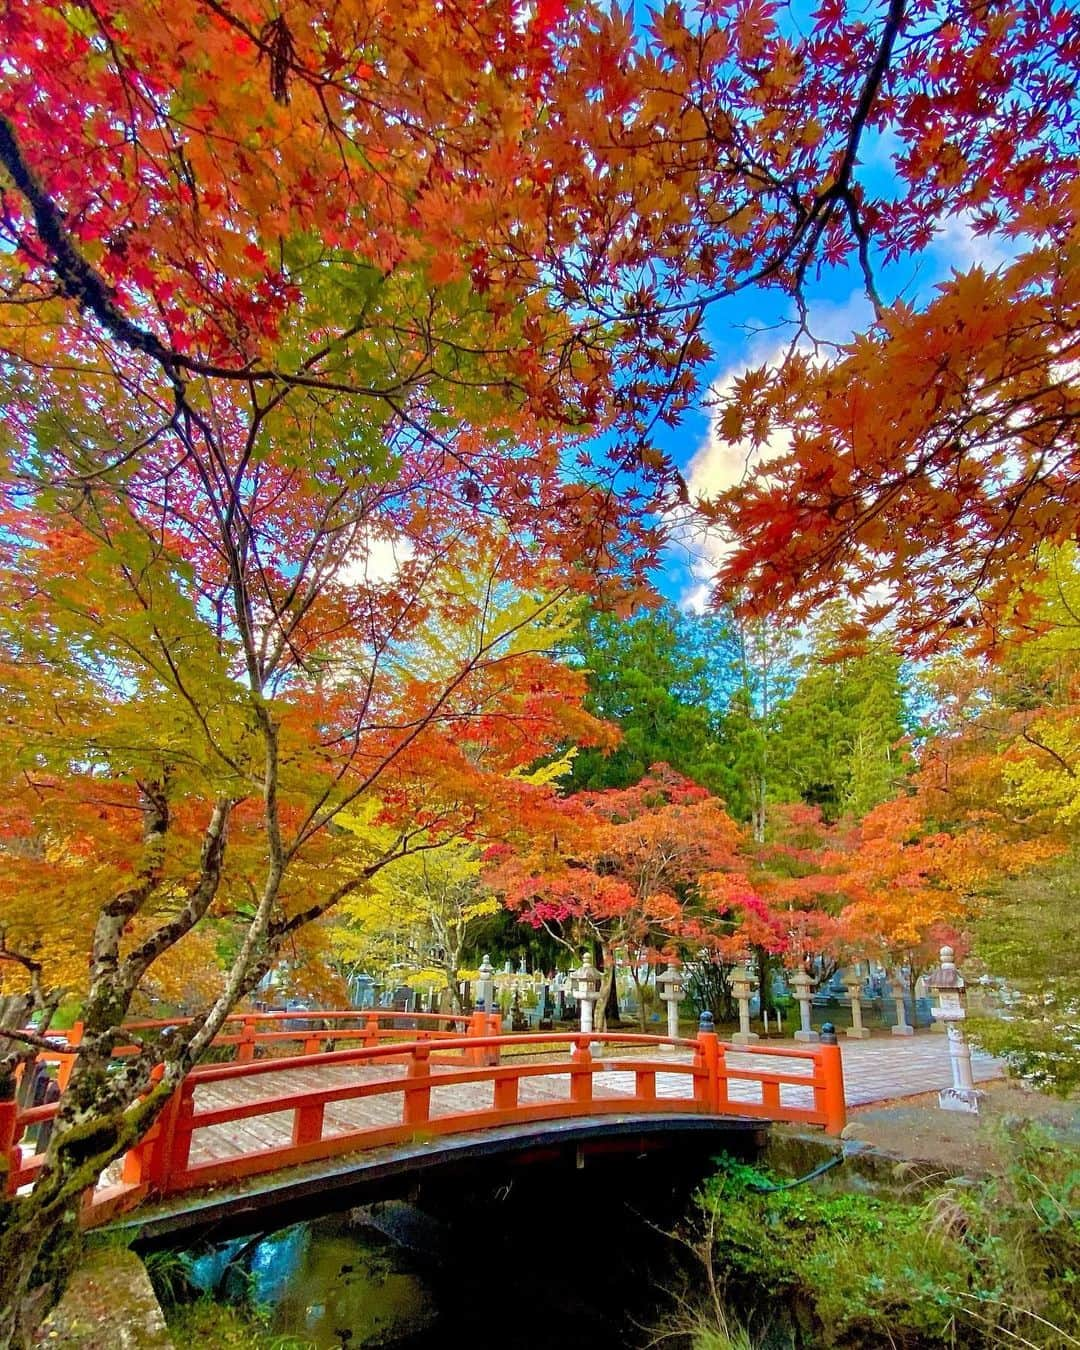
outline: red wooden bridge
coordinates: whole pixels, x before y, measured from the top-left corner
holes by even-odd
[[[423,1141],[490,1128],[578,1118],[689,1113],[721,1119],[751,1119],[817,1125],[837,1135],[846,1123],[840,1047],[826,1044],[795,1048],[730,1046],[708,1031],[690,1040],[622,1033],[499,1035],[493,1018],[379,1012],[268,1013],[235,1015],[214,1045],[229,1062],[200,1064],[180,1085],[145,1138],[86,1195],[82,1218],[87,1227],[103,1223],[147,1201],[394,1144]],[[26,1108],[0,1103],[0,1147],[9,1157],[9,1190],[31,1186],[45,1159],[29,1144],[26,1132],[53,1119],[56,1103]],[[58,1063],[59,1086],[65,1087],[75,1058],[70,1050],[42,1056]],[[131,1023],[132,1033],[159,1031],[175,1022]],[[78,1026],[67,1037],[72,1050],[81,1036]]]

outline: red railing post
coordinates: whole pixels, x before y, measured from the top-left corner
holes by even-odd
[[[570,1095],[573,1102],[581,1104],[590,1104],[593,1099],[593,1060],[590,1048],[590,1040],[588,1036],[579,1036],[572,1046]]]
[[[306,1104],[298,1106],[294,1114],[292,1137],[292,1145],[301,1145],[317,1142],[322,1138],[325,1104],[319,1102],[314,1104]]]
[[[404,1090],[403,1113],[403,1123],[407,1125],[425,1124],[430,1118],[430,1095],[431,1091],[429,1049],[427,1045],[418,1045],[413,1046],[406,1074],[406,1085]],[[416,1086],[410,1087],[407,1082],[412,1079],[424,1080]]]
[[[487,1017],[484,1012],[480,1011],[470,1014],[465,1032],[467,1038],[481,1038],[487,1035]],[[476,1066],[482,1066],[489,1062],[486,1047],[474,1047],[469,1050],[467,1056],[468,1062]]]
[[[842,1134],[846,1121],[846,1106],[841,1051],[839,1045],[827,1045],[818,1046],[818,1063],[821,1072],[822,1090],[822,1103],[825,1117],[824,1124],[827,1133],[837,1135]]]
[[[656,1070],[635,1070],[635,1095],[639,1100],[652,1102],[656,1100]]]
[[[194,1102],[195,1084],[186,1077],[179,1087],[179,1099],[176,1109],[167,1171],[166,1188],[187,1170],[193,1134]]]
[[[17,1149],[15,1142],[17,1127],[18,1106],[15,1100],[0,1102],[0,1159],[6,1167],[4,1179],[6,1194],[14,1193],[14,1176],[21,1163],[21,1154]]]
[[[186,1077],[173,1092],[149,1133],[124,1159],[123,1181],[130,1183],[145,1183],[156,1195],[167,1195],[187,1167],[190,1153],[194,1107],[194,1084]]]
[[[694,1080],[694,1099],[706,1113],[715,1113],[719,1111],[720,1090],[719,1085],[719,1040],[715,1032],[699,1031],[696,1042],[695,1059],[695,1066],[704,1072]]]
[[[729,1084],[726,1061],[726,1055],[727,1047],[722,1043],[717,1044],[715,1111],[722,1115],[730,1105]]]
[[[66,1090],[76,1062],[76,1056],[72,1054],[61,1054],[58,1058],[57,1082],[61,1092]],[[76,1021],[67,1033],[66,1039],[69,1047],[76,1047],[82,1042],[84,1031],[84,1024],[80,1021]]]
[[[255,1060],[256,1044],[255,1019],[245,1016],[243,1020],[239,1041],[236,1047],[235,1061],[243,1063],[251,1062]]]
[[[494,1079],[493,1106],[496,1111],[514,1111],[518,1105],[518,1093],[519,1083],[518,1076]]]
[[[469,1017],[466,1032],[466,1038],[485,1038],[499,1035],[501,1030],[501,1017],[497,1014],[490,1014],[480,1011],[474,1013]],[[468,1052],[467,1057],[469,1062],[477,1066],[492,1066],[500,1063],[498,1046],[472,1047]]]
[[[180,1092],[179,1087],[173,1091],[146,1134],[123,1156],[122,1179],[125,1184],[132,1185],[144,1184],[158,1192],[164,1191],[169,1171],[169,1156]],[[163,1078],[164,1066],[159,1064],[151,1070],[150,1079],[152,1085],[156,1085]]]
[[[365,1047],[372,1048],[378,1044],[379,1022],[378,1014],[367,1013],[364,1017],[364,1023],[363,1028],[364,1032],[363,1043]]]

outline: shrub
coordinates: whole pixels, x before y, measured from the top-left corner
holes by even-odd
[[[710,1232],[701,1254],[708,1264],[709,1288],[718,1287],[743,1322],[754,1323],[761,1289],[783,1295],[812,1345],[824,1347],[892,1345],[898,1347],[1017,1345],[1055,1348],[1080,1342],[1080,1152],[1027,1125],[1016,1129],[1007,1149],[1008,1162],[1003,1174],[977,1182],[954,1181],[918,1198],[880,1198],[857,1194],[829,1194],[804,1186],[792,1186],[736,1160],[725,1158],[699,1198]]]

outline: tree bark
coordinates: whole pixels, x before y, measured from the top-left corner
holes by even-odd
[[[78,1218],[84,1192],[96,1183],[102,1171],[144,1134],[163,1107],[187,1068],[177,1066],[142,1098],[136,1088],[148,1065],[129,1064],[119,1075],[107,1068],[112,1046],[104,1036],[81,1055],[59,1109],[44,1166],[29,1194],[0,1202],[0,1350],[25,1350],[34,1344],[34,1334],[44,1316],[57,1301],[78,1261],[82,1242]]]

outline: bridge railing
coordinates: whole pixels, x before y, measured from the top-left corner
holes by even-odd
[[[398,1060],[417,1042],[437,1042],[438,1061],[458,1064],[498,1062],[498,1048],[491,1049],[491,1038],[502,1022],[496,1013],[446,1014],[353,1009],[349,1010],[281,1010],[227,1015],[225,1030],[212,1041],[212,1049],[230,1051],[234,1064],[266,1063],[277,1069],[296,1063],[301,1056],[319,1055],[325,1045],[353,1041],[367,1049],[389,1045],[389,1054]],[[60,1106],[56,1101],[37,1106],[0,1102],[0,1156],[8,1159],[6,1191],[11,1195],[34,1180],[44,1161],[42,1138],[47,1139]],[[83,1035],[82,1022],[76,1022],[70,1029],[49,1033],[57,1048],[39,1053],[36,1062],[57,1065],[56,1081],[61,1093],[67,1088]],[[140,1019],[124,1023],[122,1028],[135,1036],[189,1026],[194,1019],[178,1017],[167,1019]],[[130,1042],[116,1046],[112,1056],[118,1060],[140,1053],[142,1047]],[[33,1152],[24,1141],[32,1130],[38,1133]],[[483,1048],[476,1046],[479,1038],[486,1038]]]
[[[369,1048],[386,1041],[455,1040],[495,1034],[501,1024],[498,1014],[442,1014],[375,1009],[369,1010],[274,1011],[230,1014],[225,1021],[225,1029],[211,1042],[214,1050],[230,1049],[236,1062],[249,1062],[264,1054],[281,1054],[299,1046],[300,1053],[311,1054],[321,1051],[328,1044],[356,1041]],[[40,1053],[37,1060],[58,1065],[57,1078],[61,1091],[67,1086],[84,1030],[81,1021],[68,1030],[48,1034],[68,1047]],[[193,1018],[178,1017],[169,1019],[144,1019],[125,1022],[122,1029],[134,1034],[163,1034],[192,1024]],[[132,1043],[118,1045],[112,1054],[119,1059],[140,1053],[141,1046]]]
[[[429,1039],[196,1067],[176,1090],[146,1136],[124,1156],[120,1180],[88,1193],[83,1218],[91,1227],[143,1201],[366,1149],[503,1125],[607,1114],[689,1112],[814,1124],[838,1134],[845,1122],[843,1080],[839,1046],[735,1048],[710,1033],[678,1040],[623,1033],[564,1033]],[[25,1127],[50,1120],[57,1108],[52,1104],[0,1117],[0,1147],[11,1157],[10,1190],[32,1183],[44,1158],[23,1156],[17,1142]],[[502,1048],[548,1049],[564,1045],[567,1057],[540,1061],[491,1062]],[[257,1120],[275,1141],[243,1146],[246,1123]],[[645,1048],[684,1052],[687,1057],[642,1057]],[[323,1079],[317,1086],[296,1085],[297,1072]],[[230,1084],[252,1089],[228,1101]],[[445,1110],[439,1099],[445,1090],[457,1090]]]

